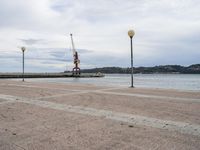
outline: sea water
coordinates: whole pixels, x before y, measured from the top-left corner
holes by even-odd
[[[174,89],[185,90],[191,90],[200,91],[200,74],[134,74],[134,79],[133,77],[135,87],[156,88]],[[96,85],[113,86],[122,86],[129,87],[131,84],[131,75],[129,74],[105,74],[105,77],[101,78],[54,78],[30,79],[26,79],[27,81],[44,82],[49,82],[66,83],[70,83],[74,84],[78,83],[79,84],[83,83]]]

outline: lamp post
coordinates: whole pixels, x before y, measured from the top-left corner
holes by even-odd
[[[131,88],[135,87],[133,85],[133,52],[132,43],[132,39],[135,34],[134,30],[130,30],[129,29],[128,34],[130,38],[131,46]]]
[[[22,57],[23,61],[23,65],[22,63],[23,70],[22,77],[23,79],[22,80],[24,83],[24,53],[26,49],[25,47],[21,47],[21,48],[23,55],[23,59]]]

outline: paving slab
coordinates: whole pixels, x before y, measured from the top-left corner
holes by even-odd
[[[135,88],[135,89],[120,87],[95,86],[88,84],[73,84],[55,83],[23,82],[10,80],[0,80],[0,149],[5,150],[14,149],[19,150],[23,149],[34,150],[48,150],[55,149],[59,150],[68,149],[142,149],[182,149],[192,149],[196,150],[200,148],[200,113],[199,92],[174,90]]]
[[[18,96],[22,96],[23,94],[23,97],[32,98],[36,98],[40,97],[49,96],[57,94],[62,94],[71,93],[74,91],[67,91],[51,89],[47,89],[39,88],[39,87],[37,88],[27,87],[11,85],[5,85],[0,87],[0,94],[4,94]]]
[[[0,116],[0,149],[10,149],[14,148],[23,149],[61,149],[151,149],[198,149],[200,145],[199,141],[200,138],[196,136],[181,134],[177,132],[172,132],[144,126],[136,126],[126,123],[109,120],[103,118],[95,117],[73,113],[68,113],[61,111],[35,106],[29,104],[17,103],[10,104],[7,104],[5,108],[0,106],[0,111],[4,113],[4,117]]]
[[[6,100],[0,99],[0,103],[4,101]]]
[[[96,90],[100,89],[109,88],[113,89],[113,87],[107,86],[98,86],[90,84],[85,84],[73,83],[75,84],[67,83],[60,83],[48,82],[50,83],[46,82],[34,82],[26,81],[24,82],[12,80],[4,80],[0,79],[0,87],[2,83],[2,85],[5,85],[16,86],[23,87],[23,86],[25,87],[30,86],[28,87],[43,88],[50,89],[69,90]],[[118,86],[117,88],[119,88]],[[123,88],[122,86],[121,88]]]
[[[139,88],[135,87],[137,88],[123,88],[119,90],[118,89],[110,90],[110,92],[113,91],[113,92],[122,93],[134,93],[148,95],[165,96],[171,97],[186,98],[195,98],[200,100],[200,91],[190,91],[192,90],[188,91],[184,90],[166,89],[152,88]]]
[[[193,123],[200,124],[200,103],[190,102],[185,101],[167,100],[168,99],[163,100],[151,98],[141,97],[140,98],[136,97],[124,96],[110,95],[98,93],[77,93],[73,95],[70,95],[62,96],[47,98],[42,98],[39,100],[43,100],[58,103],[70,105],[74,106],[78,106],[89,107],[99,109],[109,110],[117,112],[122,112],[139,115],[152,117],[160,119],[183,121],[189,123]]]

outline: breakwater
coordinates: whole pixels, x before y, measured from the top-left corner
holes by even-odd
[[[95,78],[100,77],[104,77],[104,74],[100,73],[83,73],[79,75],[74,75],[71,73],[25,73],[24,75],[21,73],[0,73],[0,78],[24,78],[22,77],[27,78],[75,78],[73,77],[80,78],[90,78],[97,77]]]

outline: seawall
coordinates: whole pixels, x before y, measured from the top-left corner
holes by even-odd
[[[72,77],[71,78],[75,77],[80,78],[87,78],[100,77],[104,77],[104,74],[99,73],[93,74],[95,73],[91,74],[93,73],[83,73],[79,75],[74,75],[71,73],[25,73],[24,76],[24,78],[68,78]],[[0,78],[22,78],[23,76],[23,74],[21,73],[0,73]]]

